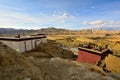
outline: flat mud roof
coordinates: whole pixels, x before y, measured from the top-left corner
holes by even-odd
[[[46,36],[39,36],[35,37],[23,37],[19,38],[11,37],[0,37],[0,40],[11,41],[19,41],[30,40],[43,38],[46,38]]]
[[[98,55],[102,55],[103,52],[97,50],[91,49],[80,47],[77,49],[80,50],[94,54]]]

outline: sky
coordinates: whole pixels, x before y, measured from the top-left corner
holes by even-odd
[[[120,27],[120,0],[0,0],[0,28],[6,28],[25,29],[37,29],[51,27],[61,28],[68,29],[72,29],[76,30],[81,29],[93,28],[112,27],[116,28],[119,27]]]

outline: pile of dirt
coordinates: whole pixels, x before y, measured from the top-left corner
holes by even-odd
[[[74,56],[73,52],[69,50],[65,49],[64,49],[60,46],[58,45],[60,44],[50,43],[42,43],[35,49],[31,51],[33,52],[37,52],[35,51],[39,52],[43,52],[49,55],[49,57],[59,57],[63,58],[72,59]]]
[[[42,58],[41,55],[42,53],[37,54],[36,52],[35,55],[31,56],[23,55],[7,47],[6,45],[0,44],[0,80],[120,80],[120,77],[115,75],[111,74],[105,76],[97,71],[95,70],[93,70],[89,69],[93,66],[85,65],[81,64],[69,59],[65,59],[56,57],[54,58],[48,57],[48,55],[42,55]],[[29,54],[28,52],[27,54]],[[31,52],[30,54],[32,54]]]

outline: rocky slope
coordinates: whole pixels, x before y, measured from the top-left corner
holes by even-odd
[[[37,52],[36,55],[32,53],[29,54],[29,51],[28,53],[20,54],[13,50],[9,48],[5,45],[1,43],[0,44],[0,80],[120,80],[120,79],[119,75],[111,73],[103,73],[99,68],[95,69],[92,65],[86,64],[84,64],[78,63],[72,60],[68,59],[61,58],[58,56],[52,56],[47,53],[41,52]],[[54,54],[53,52],[52,54]]]

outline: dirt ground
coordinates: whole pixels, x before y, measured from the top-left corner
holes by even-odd
[[[52,53],[52,56],[47,53],[49,52],[42,52],[41,48],[36,52],[33,51],[24,53],[22,54],[18,53],[15,51],[9,48],[5,45],[1,43],[0,44],[0,80],[120,80],[120,76],[117,74],[111,73],[107,73],[103,72],[100,68],[93,66],[89,64],[86,64],[78,63],[70,59],[59,57],[60,52],[59,54],[58,52],[58,56],[53,56],[57,54],[55,53]]]

